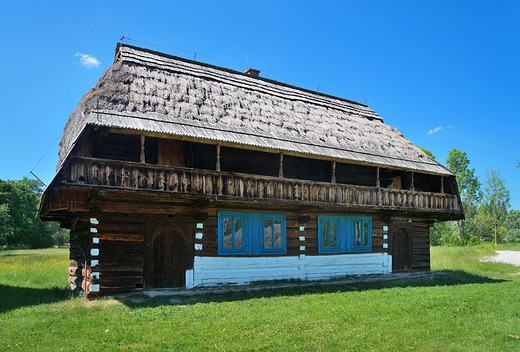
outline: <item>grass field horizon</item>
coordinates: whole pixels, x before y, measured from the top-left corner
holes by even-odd
[[[387,282],[337,286],[321,285],[255,292],[232,292],[216,295],[203,295],[193,298],[177,297],[148,298],[143,296],[119,301],[109,298],[90,302],[70,292],[68,285],[68,251],[61,249],[0,251],[0,351],[13,349],[55,351],[169,350],[276,351],[304,350],[319,351],[413,351],[505,351],[520,350],[520,303],[517,296],[520,286],[520,267],[500,263],[480,262],[483,257],[493,255],[495,250],[520,250],[520,245],[485,245],[470,247],[431,247],[432,270],[450,273],[431,281],[423,279],[396,283]]]

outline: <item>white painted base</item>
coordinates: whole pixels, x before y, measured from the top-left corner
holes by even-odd
[[[195,257],[192,284],[188,279],[188,274],[191,270],[186,272],[186,287],[203,286],[212,286],[222,284],[245,284],[253,281],[266,280],[293,279],[320,280],[349,275],[376,274],[386,274],[391,272],[391,256],[386,253],[362,253],[358,254],[349,254],[318,256],[295,256],[271,257],[250,257],[246,258],[228,257]]]
[[[194,283],[194,270],[188,270],[187,269],[185,278],[186,280],[186,288],[192,288],[196,286]]]

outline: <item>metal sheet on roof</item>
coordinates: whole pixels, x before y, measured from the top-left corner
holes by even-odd
[[[256,130],[242,127],[236,127],[220,124],[213,124],[202,121],[177,118],[153,112],[152,113],[101,111],[92,111],[88,117],[86,124],[151,132],[218,142],[225,142],[256,147],[268,150],[287,151],[347,161],[352,161],[376,165],[414,170],[444,175],[454,175],[441,164],[435,161],[408,160],[374,152],[350,150],[341,146],[327,144],[322,142],[312,141],[306,138],[288,137],[271,133],[261,134]]]

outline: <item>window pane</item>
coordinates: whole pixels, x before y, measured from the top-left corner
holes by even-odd
[[[337,235],[337,222],[335,221],[331,221],[330,223],[331,227],[330,231],[331,243],[331,247],[336,247]]]
[[[241,248],[243,245],[242,239],[243,231],[242,218],[235,218],[235,229],[234,248]]]
[[[225,216],[224,221],[224,248],[232,248],[232,230],[231,225],[232,223],[231,218],[226,218]]]
[[[362,236],[362,224],[360,221],[356,221],[355,224],[355,246],[361,246]]]
[[[323,221],[322,224],[322,246],[325,247],[329,247],[329,222],[327,221]]]
[[[282,246],[282,239],[283,235],[282,230],[282,220],[274,220],[274,248],[281,248]]]
[[[368,245],[369,241],[368,224],[368,222],[363,222],[363,245]]]
[[[264,225],[263,223],[264,231],[264,248],[272,248],[272,220],[270,219],[264,219]]]

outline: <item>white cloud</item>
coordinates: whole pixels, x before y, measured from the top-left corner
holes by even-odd
[[[90,68],[94,66],[97,68],[101,63],[102,62],[92,56],[87,54],[77,53],[76,52],[75,57],[80,57],[80,63],[85,66],[85,67]]]
[[[431,130],[429,130],[428,134],[432,134],[436,133],[444,127],[440,126],[438,127],[437,127]]]

